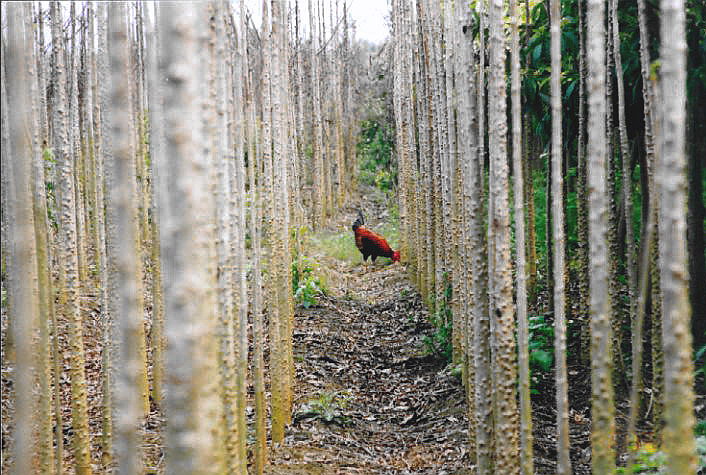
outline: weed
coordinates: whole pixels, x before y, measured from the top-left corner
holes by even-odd
[[[551,368],[553,364],[553,350],[554,330],[552,325],[546,321],[543,315],[529,316],[529,346],[530,372],[548,372]],[[530,389],[532,394],[537,394],[538,390],[534,387]],[[534,377],[532,381],[534,384]]]
[[[694,361],[694,365],[696,369],[695,376],[697,376],[700,374],[706,376],[706,344],[705,344],[695,351]]]
[[[666,460],[666,454],[652,443],[646,443],[638,448],[635,443],[631,443],[630,450],[634,456],[634,461],[630,466],[617,468],[616,473],[621,474],[664,474],[668,471],[665,466]],[[706,436],[698,436],[696,439],[696,444],[698,461],[698,465],[701,469],[706,468]]]
[[[314,261],[305,256],[295,260],[292,264],[292,287],[297,304],[308,308],[318,304],[318,297],[327,294],[327,290],[322,278],[315,274],[315,265]]]
[[[344,424],[348,421],[348,417],[343,414],[348,405],[352,397],[348,392],[323,391],[317,398],[313,399],[302,405],[299,411],[295,414],[294,419],[296,421],[309,418],[318,419],[328,424],[331,423]]]
[[[441,356],[445,361],[450,362],[453,354],[452,337],[452,320],[452,309],[450,305],[452,294],[452,287],[449,282],[445,288],[443,297],[434,308],[436,310],[430,314],[429,320],[435,328],[435,332],[431,335],[425,336],[423,340],[427,353]],[[437,304],[436,299],[430,295],[430,303]],[[448,275],[443,276],[447,282]]]

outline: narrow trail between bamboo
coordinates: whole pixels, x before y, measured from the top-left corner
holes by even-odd
[[[313,246],[308,250],[325,276],[329,291],[314,308],[297,308],[294,332],[294,349],[296,372],[294,415],[283,446],[274,449],[266,474],[373,474],[378,473],[413,474],[468,474],[467,436],[464,391],[458,378],[450,374],[443,360],[425,352],[424,337],[433,333],[419,295],[407,280],[404,266],[382,264],[379,259],[376,265],[347,262],[322,254],[322,250]],[[365,212],[367,222],[373,230],[389,214],[382,203],[367,198],[345,209],[323,233],[341,233],[348,230],[359,206]]]

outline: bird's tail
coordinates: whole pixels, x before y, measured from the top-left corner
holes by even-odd
[[[357,219],[353,222],[352,229],[354,231],[364,224],[364,218],[361,210],[358,210],[358,215]]]

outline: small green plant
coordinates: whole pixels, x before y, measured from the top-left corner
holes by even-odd
[[[553,345],[554,333],[553,326],[547,322],[543,315],[534,315],[529,317],[529,348],[530,372],[546,372],[551,369],[553,362]],[[537,394],[538,390],[532,386],[531,394]],[[535,378],[532,378],[533,383]]]
[[[452,337],[452,310],[450,305],[452,294],[452,287],[450,283],[445,288],[443,297],[438,303],[434,312],[430,314],[429,320],[435,328],[435,332],[431,335],[425,336],[423,340],[426,351],[430,354],[435,354],[441,356],[445,361],[450,362],[453,354]]]
[[[430,354],[435,354],[441,356],[446,361],[451,361],[452,355],[452,345],[451,343],[452,329],[450,324],[442,324],[436,328],[436,331],[431,335],[425,336],[423,340],[426,351]]]
[[[666,462],[666,454],[652,443],[646,443],[637,448],[634,443],[630,443],[630,451],[633,457],[633,461],[630,466],[617,468],[616,473],[621,474],[652,474],[659,475],[668,473],[665,466]],[[696,437],[697,462],[700,469],[706,468],[706,436],[700,435]]]
[[[352,397],[348,392],[324,391],[317,398],[310,400],[301,407],[294,416],[295,421],[312,418],[320,420],[327,424],[333,423],[342,424],[348,423],[348,418],[344,413]]]
[[[706,437],[706,420],[699,420],[701,421],[697,421],[694,431],[697,436],[701,436]]]
[[[706,376],[706,344],[702,345],[695,353],[694,360],[694,365],[696,369],[695,372],[695,376],[698,376],[700,374]]]
[[[666,461],[666,457],[664,453],[658,450],[658,447],[651,443],[646,443],[638,448],[633,442],[630,446],[630,451],[632,455],[633,461],[628,467],[618,467],[615,472],[621,474],[635,474],[639,473],[650,474],[657,474],[664,473],[663,468]]]
[[[319,296],[326,295],[327,290],[321,277],[315,274],[315,263],[307,257],[302,257],[292,262],[292,287],[297,304],[307,308],[317,305]]]
[[[56,231],[58,228],[58,222],[56,214],[54,210],[57,208],[55,188],[54,182],[49,181],[45,181],[45,190],[47,202],[47,216],[50,224]],[[56,161],[53,154],[53,150],[51,148],[45,147],[42,152],[42,156],[45,163],[47,164],[46,168],[48,168],[56,165]],[[46,172],[45,176],[49,176]]]

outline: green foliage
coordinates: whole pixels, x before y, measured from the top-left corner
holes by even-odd
[[[697,376],[700,374],[706,376],[706,344],[702,345],[695,353],[694,360],[694,365],[696,369],[695,376]]]
[[[423,343],[428,354],[434,354],[441,357],[448,362],[452,360],[452,344],[451,340],[452,336],[452,327],[450,323],[441,322],[435,317],[431,317],[430,321],[436,328],[435,332],[431,335],[424,336]]]
[[[543,315],[534,315],[529,317],[529,359],[531,372],[539,372],[546,373],[552,369],[554,355],[553,351],[554,329],[551,323],[547,322]],[[531,388],[531,394],[538,394],[537,388]],[[534,377],[532,381],[534,384]]]
[[[50,224],[55,230],[58,229],[58,222],[55,210],[57,207],[54,182],[49,181],[45,181],[45,190],[47,202],[47,216]],[[49,166],[56,166],[56,161],[51,148],[45,147],[42,151],[42,156],[45,163],[45,168]],[[48,176],[45,172],[45,178]]]
[[[429,315],[429,321],[435,328],[434,334],[423,337],[423,342],[427,353],[437,355],[443,358],[447,362],[451,362],[453,353],[452,338],[452,309],[450,305],[452,294],[452,287],[450,283],[445,288],[443,299],[436,306],[433,298],[429,307],[436,310]],[[449,276],[444,275],[445,280]]]
[[[631,444],[630,451],[633,453],[634,461],[630,467],[620,467],[616,469],[616,473],[621,474],[635,474],[639,473],[648,474],[658,474],[665,473],[664,468],[666,461],[666,457],[664,453],[660,451],[654,444],[647,443],[638,448]]]
[[[362,120],[361,130],[356,148],[359,165],[359,173],[358,178],[360,182],[377,188],[388,193],[393,189],[397,180],[397,163],[393,160],[394,142],[394,131],[392,126],[374,119]]]
[[[343,424],[348,422],[348,417],[343,414],[353,396],[346,392],[323,391],[317,398],[313,399],[302,405],[301,409],[294,416],[295,421],[310,418],[318,419],[327,424],[334,423]]]
[[[697,423],[695,427],[695,434],[698,436],[702,436],[706,437],[706,420],[699,420],[701,421],[697,421]]]
[[[621,474],[664,474],[668,473],[665,466],[666,462],[666,454],[651,443],[647,443],[638,448],[631,443],[630,450],[634,456],[634,463],[628,467],[621,467],[617,468],[616,473]],[[706,468],[706,436],[700,435],[696,437],[696,444],[698,461],[698,465],[701,469]]]
[[[327,290],[322,278],[315,273],[315,265],[314,261],[304,256],[292,263],[292,287],[297,304],[307,308],[317,305],[319,297],[327,294]]]

